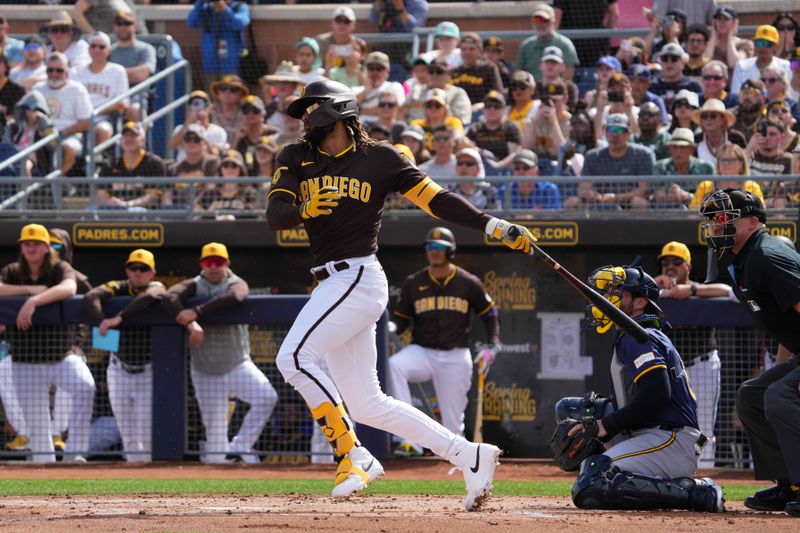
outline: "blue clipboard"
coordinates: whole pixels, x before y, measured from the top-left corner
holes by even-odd
[[[92,327],[92,345],[94,349],[116,352],[119,350],[120,331],[115,329],[108,329],[105,336],[101,336],[98,327]]]

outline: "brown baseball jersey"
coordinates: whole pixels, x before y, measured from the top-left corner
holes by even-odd
[[[412,343],[428,348],[443,350],[467,347],[469,343],[472,313],[482,316],[489,314],[494,307],[494,302],[477,277],[463,269],[453,264],[451,274],[442,279],[434,278],[428,267],[406,277],[402,285],[400,297],[394,314],[402,320],[413,320]]]

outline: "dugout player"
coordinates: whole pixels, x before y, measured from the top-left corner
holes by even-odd
[[[151,325],[126,325],[125,321],[145,311],[155,304],[159,304],[166,289],[161,282],[152,280],[156,274],[154,254],[144,248],[132,251],[125,263],[126,279],[109,281],[92,289],[84,298],[84,303],[93,325],[99,327],[100,336],[106,336],[109,329],[120,328],[119,350],[110,353],[107,371],[107,381],[109,400],[123,443],[125,460],[131,462],[150,462],[152,455],[152,417],[153,387]],[[106,318],[102,306],[103,302],[115,296],[132,296],[133,300],[115,316]]]
[[[0,296],[27,296],[26,300],[19,311],[15,324],[5,326],[12,356],[13,381],[29,432],[32,461],[55,462],[54,448],[50,433],[50,387],[54,385],[65,390],[70,395],[70,412],[69,419],[70,437],[66,447],[65,461],[85,462],[85,458],[77,452],[88,450],[90,425],[95,389],[95,382],[89,369],[81,356],[69,352],[70,340],[66,326],[34,324],[33,317],[38,307],[64,300],[76,294],[75,274],[70,264],[53,254],[47,229],[40,224],[29,224],[22,228],[19,239],[21,251],[18,261],[6,265],[0,272]]]
[[[534,238],[527,229],[482,213],[462,199],[439,186],[391,146],[370,139],[358,118],[358,106],[353,92],[341,83],[325,80],[308,84],[302,97],[289,104],[288,115],[305,121],[304,141],[284,147],[279,154],[269,196],[268,220],[272,230],[289,229],[303,223],[308,233],[313,257],[312,274],[319,283],[283,341],[275,362],[285,379],[303,396],[314,417],[322,426],[340,460],[333,495],[344,496],[357,492],[383,473],[383,468],[359,442],[342,400],[355,420],[415,442],[450,461],[464,473],[467,490],[465,509],[474,511],[490,493],[500,449],[492,445],[470,443],[411,406],[382,393],[377,377],[376,365],[375,324],[386,307],[388,299],[387,279],[375,255],[385,198],[390,192],[399,192],[430,215],[486,233],[513,248],[529,254]],[[321,371],[317,362],[324,357],[331,377]]]
[[[583,398],[569,398],[559,401],[556,408],[557,419],[574,418],[576,423],[568,433],[572,436],[598,437],[603,442],[612,441],[601,455],[590,456],[581,463],[578,477],[572,488],[572,499],[577,507],[588,509],[683,509],[708,512],[724,512],[723,490],[710,479],[695,480],[691,477],[697,467],[697,460],[706,439],[698,428],[696,400],[684,370],[682,359],[664,331],[663,313],[657,304],[659,289],[654,279],[639,267],[623,266],[604,266],[590,274],[588,283],[646,330],[650,339],[641,345],[617,327],[610,366],[611,404],[599,400],[595,406],[595,416],[583,416]],[[614,324],[601,310],[591,307],[592,323],[600,334],[610,330]]]
[[[709,219],[704,229],[709,247],[714,249],[723,268],[727,268],[734,283],[734,291],[760,328],[779,343],[776,365],[758,377],[744,382],[738,390],[736,409],[745,431],[753,458],[755,478],[775,480],[777,485],[757,492],[745,500],[745,505],[751,509],[767,511],[785,511],[790,515],[800,517],[800,395],[800,367],[797,360],[800,349],[800,256],[780,241],[770,237],[765,230],[766,212],[762,201],[750,193],[735,189],[717,190],[705,199],[699,212]]]
[[[398,334],[403,333],[413,321],[412,342],[389,359],[389,393],[393,397],[411,405],[409,382],[416,383],[432,380],[444,427],[458,435],[464,435],[464,411],[467,405],[473,366],[473,360],[468,346],[473,312],[483,319],[489,346],[499,347],[499,323],[497,309],[478,278],[452,263],[457,244],[451,231],[443,227],[435,227],[428,231],[425,242],[426,257],[429,266],[410,275],[404,280],[394,316]],[[419,444],[405,441],[395,451],[395,455],[408,457],[423,454]],[[480,353],[487,358],[483,364],[484,371],[492,361],[496,349],[488,348]]]
[[[685,327],[670,330],[669,336],[681,356],[686,357],[685,368],[691,384],[697,396],[697,411],[699,427],[709,441],[703,449],[698,468],[714,468],[715,442],[714,432],[721,386],[721,361],[719,356],[714,327]],[[691,254],[687,245],[676,241],[671,241],[664,245],[658,257],[661,273],[654,278],[660,289],[659,297],[683,300],[693,297],[705,298],[710,297],[728,297],[732,296],[731,287],[722,283],[696,283],[689,278],[692,269]]]
[[[164,307],[189,333],[192,382],[206,433],[205,448],[200,461],[207,463],[224,463],[228,454],[238,455],[245,463],[260,463],[260,457],[253,452],[253,447],[278,402],[278,395],[268,379],[253,362],[250,356],[249,327],[245,324],[200,326],[203,317],[222,313],[243,302],[249,294],[249,284],[231,270],[229,252],[224,244],[212,242],[202,246],[200,257],[201,274],[170,287],[164,298]],[[228,442],[228,412],[229,398],[233,395],[250,406],[235,437]],[[190,308],[184,307],[192,297],[207,298],[204,302]]]

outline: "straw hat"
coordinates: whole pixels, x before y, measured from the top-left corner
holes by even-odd
[[[230,86],[239,89],[245,97],[250,94],[250,90],[244,83],[240,77],[235,75],[227,75],[221,80],[211,83],[210,89],[213,96],[218,98],[219,89],[224,86]]]
[[[282,61],[278,66],[274,74],[262,76],[259,80],[263,83],[290,82],[296,83],[304,85],[303,81],[300,79],[294,71],[294,64],[290,61]]]
[[[726,109],[724,103],[720,100],[711,98],[705,101],[702,107],[692,113],[692,121],[701,126],[701,115],[705,112],[714,112],[722,114],[725,118],[728,129],[735,123],[736,119],[735,115]]]

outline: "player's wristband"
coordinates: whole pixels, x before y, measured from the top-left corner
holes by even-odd
[[[491,237],[498,239],[502,239],[507,233],[507,229],[510,224],[506,221],[495,217],[492,217],[487,223],[485,227],[485,233]]]

